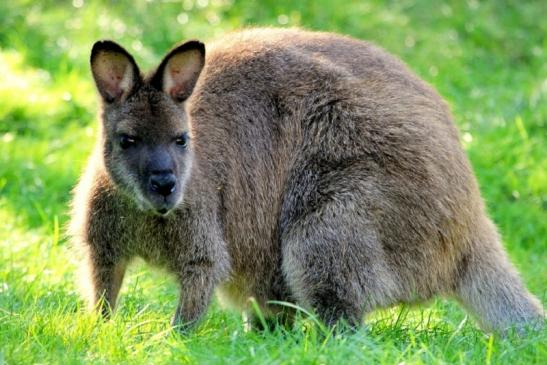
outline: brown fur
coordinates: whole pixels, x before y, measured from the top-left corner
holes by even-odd
[[[437,294],[457,298],[487,330],[503,330],[512,325],[522,326],[544,317],[539,302],[526,290],[504,251],[495,228],[487,216],[474,176],[461,146],[449,110],[439,96],[395,58],[371,44],[338,35],[295,30],[257,29],[230,34],[208,47],[204,70],[188,72],[188,78],[172,79],[166,88],[164,65],[203,65],[183,50],[170,52],[156,73],[144,78],[137,75],[130,89],[115,90],[116,101],[105,99],[102,131],[95,151],[76,191],[72,229],[75,239],[87,250],[94,304],[102,298],[113,308],[127,262],[137,255],[176,274],[182,288],[175,323],[193,323],[205,312],[215,286],[227,302],[243,306],[252,295],[266,313],[275,313],[278,307],[266,303],[270,300],[291,301],[315,311],[328,325],[343,319],[357,325],[366,312],[398,303],[424,301]],[[109,131],[117,123],[127,123],[145,135],[189,128],[191,141],[183,168],[177,175],[190,177],[181,189],[181,199],[168,215],[151,214],[128,183],[116,184],[117,173],[131,174],[110,146],[114,137]],[[191,98],[184,100],[177,94],[181,89]],[[160,100],[153,109],[150,100]]]

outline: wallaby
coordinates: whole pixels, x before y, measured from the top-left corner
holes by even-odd
[[[450,112],[436,92],[395,58],[372,44],[338,35],[289,29],[251,29],[229,34],[207,47],[198,41],[188,41],[169,52],[154,72],[143,77],[131,54],[112,41],[97,41],[91,52],[91,70],[102,100],[102,121],[96,148],[75,191],[71,229],[75,242],[85,250],[91,288],[91,303],[107,317],[115,303],[127,265],[136,255],[173,273],[181,286],[180,300],[172,323],[185,328],[197,322],[206,311],[215,287],[223,301],[245,308],[252,296],[266,315],[282,313],[283,307],[269,301],[288,301],[314,311],[328,326],[342,321],[356,327],[367,313],[378,307],[426,300],[438,294],[455,298],[476,317],[485,330],[501,331],[544,321],[541,303],[527,291],[502,246],[496,228],[487,216],[473,172],[462,149]]]

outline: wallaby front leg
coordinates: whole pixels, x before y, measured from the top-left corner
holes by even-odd
[[[189,265],[181,275],[181,286],[179,303],[172,321],[172,325],[177,327],[177,330],[184,331],[196,325],[206,312],[210,302],[214,288],[215,282],[214,278],[217,276],[210,265]]]
[[[104,318],[109,318],[115,307],[119,291],[122,284],[126,269],[127,264],[125,260],[114,260],[110,257],[106,258],[93,252],[89,252],[88,263],[89,277],[91,289],[89,304],[94,309],[98,310]]]
[[[200,190],[203,186],[193,186],[198,189],[187,194],[191,196],[206,197],[210,200],[203,202],[193,202],[191,213],[185,217],[186,226],[183,232],[186,236],[179,241],[188,243],[177,256],[181,258],[178,265],[178,276],[181,287],[179,303],[175,314],[171,323],[180,331],[184,331],[196,325],[206,312],[216,285],[221,281],[226,278],[229,271],[230,263],[218,217],[215,210],[210,208],[219,205],[213,199],[217,193],[206,190]]]

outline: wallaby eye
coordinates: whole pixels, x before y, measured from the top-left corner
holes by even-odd
[[[136,143],[136,138],[123,134],[119,136],[119,140],[120,146],[122,149],[126,149],[135,145]]]
[[[175,141],[175,142],[178,146],[185,147],[186,147],[188,142],[188,138],[189,138],[187,133],[184,133],[178,137],[177,138]]]

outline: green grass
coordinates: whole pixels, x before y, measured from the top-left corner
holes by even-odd
[[[203,323],[194,333],[180,337],[171,331],[168,323],[176,302],[176,285],[172,280],[140,263],[132,268],[122,291],[119,310],[111,322],[103,322],[85,311],[74,280],[78,265],[63,235],[70,192],[95,140],[97,99],[88,68],[88,56],[92,43],[99,38],[112,38],[127,46],[144,68],[152,67],[172,44],[187,38],[211,39],[228,30],[250,25],[297,25],[312,29],[335,31],[374,41],[398,56],[438,89],[451,105],[490,212],[503,235],[509,253],[530,289],[546,304],[547,298],[547,27],[545,1],[371,1],[260,1],[249,2],[224,0],[146,1],[76,1],[71,2],[18,0],[0,3],[0,364],[55,363],[88,363],[169,364],[173,363],[238,364],[273,363],[317,364],[348,363],[414,364],[429,363],[544,364],[547,360],[547,330],[524,337],[503,338],[483,334],[455,303],[441,300],[415,308],[399,307],[374,313],[358,333],[340,335],[324,334],[311,319],[302,318],[292,330],[277,329],[270,332],[244,332],[240,314],[212,307]]]

